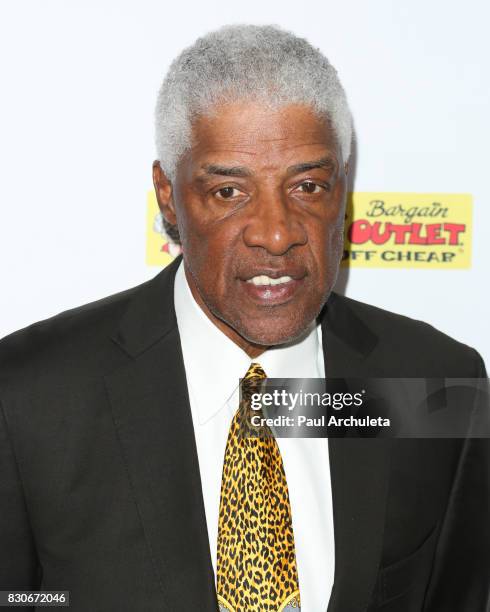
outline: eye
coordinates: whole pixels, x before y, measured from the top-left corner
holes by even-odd
[[[304,193],[309,194],[317,194],[321,192],[323,190],[327,190],[323,186],[316,183],[312,181],[303,181],[298,187],[298,189]]]
[[[226,200],[232,199],[238,197],[242,192],[236,188],[231,186],[227,186],[219,189],[214,193],[219,199]]]

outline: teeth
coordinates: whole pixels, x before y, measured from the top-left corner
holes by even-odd
[[[277,278],[272,278],[266,275],[259,275],[247,280],[246,282],[251,283],[258,286],[271,285],[276,285],[292,281],[292,277],[288,276],[284,276]]]

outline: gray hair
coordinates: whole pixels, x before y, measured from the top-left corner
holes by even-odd
[[[159,91],[155,112],[155,136],[157,153],[160,165],[170,180],[174,180],[179,157],[191,146],[192,121],[195,117],[212,114],[214,107],[221,103],[248,100],[259,100],[271,108],[297,103],[307,105],[320,115],[328,118],[338,141],[344,162],[350,157],[352,134],[352,120],[345,93],[334,68],[323,54],[304,39],[274,26],[235,25],[223,27],[198,39],[173,61]],[[171,242],[180,243],[178,229],[163,218],[163,225]]]
[[[345,94],[335,69],[321,52],[304,39],[274,26],[234,25],[223,27],[200,38],[191,46],[185,49],[172,63],[159,91],[155,113],[155,135],[157,152],[161,167],[170,179],[174,178],[178,160],[191,144],[192,121],[196,116],[209,114],[218,103],[250,99],[259,100],[272,107],[295,103],[308,105],[329,119],[339,144],[344,162],[349,158],[352,138],[352,121]]]

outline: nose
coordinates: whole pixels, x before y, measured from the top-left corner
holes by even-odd
[[[283,255],[293,247],[306,244],[307,240],[307,235],[300,218],[298,211],[294,210],[294,205],[289,202],[286,195],[275,191],[268,191],[257,198],[249,220],[243,232],[243,238],[246,245],[250,247],[262,247],[272,255]]]

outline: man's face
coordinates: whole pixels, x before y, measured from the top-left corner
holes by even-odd
[[[267,109],[256,102],[221,105],[211,117],[201,117],[194,123],[192,148],[181,158],[171,192],[160,189],[161,206],[169,221],[174,222],[176,216],[182,244],[187,277],[194,295],[210,316],[229,329],[228,335],[237,334],[249,343],[260,345],[277,345],[298,337],[319,313],[334,284],[342,251],[346,184],[346,172],[338,143],[328,124],[305,106],[293,105],[274,110]]]

